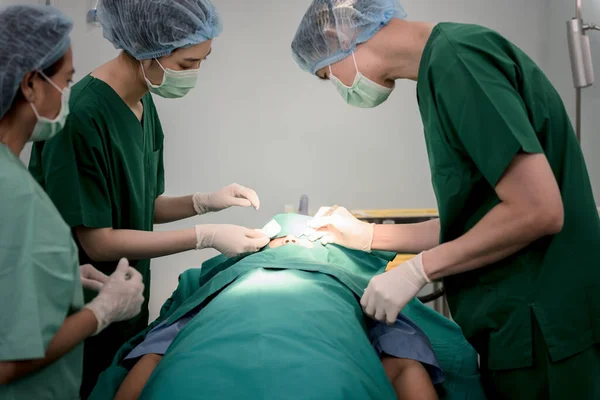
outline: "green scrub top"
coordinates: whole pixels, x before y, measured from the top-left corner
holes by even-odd
[[[164,190],[163,147],[163,131],[151,95],[147,94],[142,100],[145,111],[141,122],[113,89],[103,81],[88,76],[73,86],[70,104],[71,113],[63,131],[52,140],[34,145],[29,166],[31,172],[51,198],[69,226],[76,227],[127,229],[153,231],[154,201]],[[145,328],[148,322],[148,305],[150,290],[150,260],[130,260],[131,264],[143,275],[145,286],[145,301],[140,315],[132,320],[112,325],[99,335],[86,341],[84,361],[83,398],[92,389],[99,373],[107,367],[118,349],[125,341]],[[78,242],[80,260],[82,264],[89,263],[109,275],[115,270],[116,262],[93,262]],[[85,290],[85,301],[90,301],[97,293]]]
[[[512,256],[488,266],[444,279],[449,304],[454,318],[482,357],[483,368],[499,370],[532,366],[532,319],[538,320],[552,362],[565,359],[600,342],[600,223],[585,163],[565,108],[558,93],[540,69],[527,55],[496,32],[474,25],[444,23],[436,26],[424,50],[419,70],[417,91],[441,225],[441,243],[452,241],[467,232],[500,202],[494,188],[517,153],[545,153],[559,185],[564,206],[564,227],[559,234],[541,238]]]
[[[14,361],[44,358],[49,344],[64,323],[65,318],[83,308],[83,294],[80,281],[77,249],[69,229],[47,195],[32,177],[19,159],[5,145],[0,144],[0,291],[2,310],[0,328],[0,361]],[[39,399],[78,399],[82,373],[83,346],[79,345],[55,362],[40,370],[8,385],[0,385],[0,400]]]

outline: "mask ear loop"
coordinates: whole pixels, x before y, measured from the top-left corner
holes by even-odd
[[[34,102],[30,102],[29,104],[33,111],[35,115],[38,120],[41,120],[42,118],[38,112],[37,109],[33,103]]]
[[[360,73],[358,69],[355,57],[354,51],[353,50],[352,55],[353,61],[355,66],[356,74],[352,86],[347,86],[336,77],[335,76],[332,72],[331,65],[329,65],[330,79],[332,77],[346,88],[351,89],[354,85],[360,76]]]
[[[353,50],[352,55],[353,59],[357,75],[359,74],[359,69],[358,71],[357,63],[355,58],[355,54]]]
[[[362,75],[359,71],[357,65],[354,52],[352,52],[352,55],[357,74],[355,80],[355,82],[357,78]],[[373,84],[381,88],[383,88],[390,91],[393,90],[394,87],[390,88],[381,85],[375,82],[371,81],[366,78],[364,79],[366,79]],[[395,87],[395,84],[394,85]]]
[[[154,85],[147,77],[145,73],[145,69],[141,60],[140,61],[140,65],[145,82],[146,80],[147,85],[152,87],[153,88],[157,88],[161,87],[164,82],[166,71],[164,68],[156,58],[154,58],[154,59],[164,72],[163,77],[163,79],[160,85]]]
[[[347,86],[333,74],[332,70],[331,65],[328,65],[330,74],[329,77],[331,82],[337,82],[343,86],[347,88],[351,88]]]
[[[148,82],[147,76],[146,76],[144,67],[142,62],[140,59],[140,65],[144,79],[144,80]]]
[[[58,91],[61,93],[61,111],[62,109],[62,105],[63,101],[62,99],[64,96],[64,89],[59,88],[47,75],[40,70],[35,71],[39,74]],[[48,118],[41,116],[38,112],[38,111],[33,102],[29,102],[30,106],[34,112],[35,115],[38,120],[44,120],[53,121]],[[59,113],[60,115],[60,110]]]
[[[163,71],[164,72],[166,73],[167,72],[166,70],[158,60],[156,57],[155,59],[154,59],[161,68]]]
[[[59,88],[51,79],[40,70],[39,70],[35,72],[39,73],[47,82],[48,82],[56,89],[62,94],[63,93],[63,89]]]

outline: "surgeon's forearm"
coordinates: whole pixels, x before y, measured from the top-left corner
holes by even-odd
[[[440,230],[440,225],[439,218],[424,222],[409,224],[379,224],[374,226],[372,246],[372,249],[377,250],[391,251],[401,253],[419,253],[433,248],[439,244]]]
[[[13,382],[37,371],[51,364],[72,350],[95,332],[97,328],[97,321],[93,313],[89,309],[85,309],[66,318],[63,324],[48,346],[45,357],[40,359],[16,361],[8,361],[0,362],[0,384],[7,384]]]
[[[155,201],[154,222],[157,224],[168,223],[188,218],[197,215],[196,211],[194,210],[192,196],[187,196],[175,197],[159,196]]]
[[[452,241],[438,246],[423,254],[423,264],[428,277],[433,280],[482,267],[503,259],[519,251],[540,237],[536,230],[530,227],[536,223],[531,218],[503,204],[500,204],[493,209],[474,227],[464,235]]]
[[[521,154],[515,158],[496,187],[496,192],[501,202],[487,213],[473,228],[459,238],[441,245],[423,254],[423,266],[428,277],[433,280],[482,267],[503,259],[517,252],[542,237],[558,233],[562,229],[564,216],[563,204],[559,188],[547,160],[543,154]]]
[[[157,232],[103,228],[97,229],[93,228],[77,227],[76,234],[78,239],[88,256],[95,262],[116,261],[124,257],[133,260],[147,259],[175,254],[195,249],[197,241],[196,233],[194,228],[173,231]]]

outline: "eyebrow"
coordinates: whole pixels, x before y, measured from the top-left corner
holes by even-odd
[[[197,58],[185,58],[184,61],[189,62],[195,62],[202,61],[202,60],[207,58],[211,53],[212,51],[212,47],[203,59]]]

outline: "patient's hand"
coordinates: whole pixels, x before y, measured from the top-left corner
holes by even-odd
[[[308,248],[313,248],[315,244],[311,242],[306,238],[298,238],[292,235],[289,235],[284,237],[273,239],[269,244],[269,248],[275,248],[287,245],[299,245]]]

